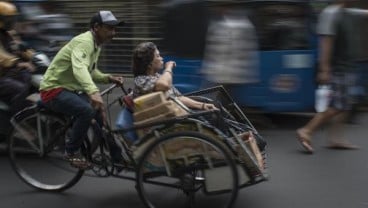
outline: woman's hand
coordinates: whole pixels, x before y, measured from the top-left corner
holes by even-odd
[[[176,67],[176,62],[172,61],[169,61],[165,63],[165,70],[170,69],[172,70],[173,69]]]
[[[214,104],[208,103],[202,103],[202,108],[200,109],[205,110],[218,110],[218,109]]]

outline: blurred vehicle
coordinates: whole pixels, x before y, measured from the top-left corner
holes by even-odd
[[[17,7],[20,13],[18,24],[16,29],[20,35],[23,41],[24,41],[37,51],[42,51],[50,58],[54,57],[59,49],[73,37],[72,30],[73,25],[71,19],[67,15],[54,12],[57,3],[45,0],[13,0],[13,2]]]
[[[167,50],[171,52],[167,57],[177,62],[177,68],[175,69],[174,84],[181,92],[189,92],[198,89],[207,84],[204,75],[201,73],[203,54],[196,54],[200,49],[193,53],[189,53],[169,43],[180,42],[184,45],[193,45],[197,48],[204,47],[203,42],[196,40],[189,35],[190,31],[196,31],[196,27],[208,26],[208,15],[212,5],[221,2],[233,3],[237,10],[241,9],[249,18],[255,26],[259,42],[260,49],[259,54],[260,62],[259,67],[260,81],[253,84],[239,85],[232,89],[231,96],[243,107],[249,107],[258,109],[264,112],[298,112],[313,111],[316,85],[315,80],[317,61],[317,38],[314,27],[317,13],[314,9],[327,4],[327,1],[287,0],[250,0],[246,1],[192,1],[192,5],[201,15],[194,15],[188,1],[181,1],[182,3],[171,4],[165,8],[165,18],[170,24],[166,24],[166,31],[176,30],[173,21],[168,15],[175,15],[181,19],[175,22],[186,21],[179,26],[191,25],[186,28],[181,28],[182,34],[170,35],[165,35]],[[196,38],[202,38],[202,33],[198,33]],[[186,13],[190,8],[191,12]]]
[[[30,92],[26,102],[30,102],[28,103],[31,104],[38,100],[38,91],[39,85],[43,75],[50,63],[50,60],[45,53],[40,52],[36,52],[33,56],[32,60],[31,61],[37,70],[32,74],[31,85]],[[13,116],[11,112],[9,110],[9,106],[5,103],[0,100],[0,143],[4,141],[5,141],[7,135],[8,135],[9,131],[11,128],[10,120],[11,116]]]
[[[13,0],[12,2],[17,6],[19,13],[16,29],[22,40],[27,46],[37,51],[32,60],[38,71],[32,75],[32,82],[31,93],[37,93],[40,80],[50,61],[56,54],[59,49],[68,41],[72,38],[72,21],[67,15],[55,13],[53,9],[56,5],[55,2],[51,2],[44,0]],[[9,119],[12,116],[8,110],[9,106],[0,101],[0,142],[4,139],[10,126]]]

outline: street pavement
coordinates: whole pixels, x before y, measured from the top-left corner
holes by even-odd
[[[325,148],[326,143],[324,127],[315,134],[313,142],[316,151],[314,155],[304,154],[295,137],[295,129],[305,123],[310,117],[290,115],[282,115],[272,116],[271,119],[274,123],[273,128],[258,129],[268,142],[268,158],[267,163],[270,180],[253,186],[241,189],[236,202],[234,208],[344,208],[368,208],[367,185],[368,166],[366,158],[368,153],[366,134],[368,136],[368,114],[364,114],[358,117],[357,124],[347,126],[346,137],[362,148],[358,150],[333,150]],[[99,178],[86,176],[73,187],[62,193],[50,193],[37,191],[28,186],[18,179],[11,168],[6,155],[2,154],[0,158],[0,208],[38,208],[42,207],[65,208],[116,208],[120,207],[139,208],[143,206],[135,189],[134,181],[112,178]]]

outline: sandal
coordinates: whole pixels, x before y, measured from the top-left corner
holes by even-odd
[[[296,133],[297,133],[297,138],[298,136],[299,141],[303,147],[306,151],[308,153],[312,154],[314,151],[313,146],[312,148],[310,136],[301,129],[298,129]]]
[[[72,166],[76,168],[84,170],[89,168],[91,167],[91,163],[79,152],[74,152],[76,153],[66,153],[65,155],[65,159],[69,161],[71,165]]]
[[[360,148],[356,145],[354,145],[350,143],[346,142],[333,142],[326,146],[327,148],[331,149],[348,150],[353,150],[358,149]]]

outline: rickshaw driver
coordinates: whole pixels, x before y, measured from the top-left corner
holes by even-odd
[[[52,110],[75,118],[70,135],[67,136],[65,151],[65,157],[70,161],[73,166],[80,168],[87,168],[90,162],[81,154],[80,149],[88,129],[93,118],[102,123],[104,118],[104,103],[97,86],[94,82],[105,83],[111,82],[113,83],[122,84],[123,78],[119,76],[114,76],[100,72],[97,68],[97,63],[101,49],[101,45],[111,40],[116,34],[116,26],[120,26],[125,23],[117,20],[111,11],[99,11],[90,19],[90,30],[75,37],[59,51],[48,68],[40,85],[41,97],[46,106]],[[116,162],[122,159],[119,149],[111,149],[111,155]],[[102,114],[96,116],[96,111]]]

